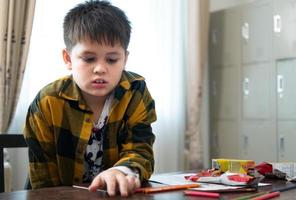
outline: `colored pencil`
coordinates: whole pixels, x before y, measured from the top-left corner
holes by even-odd
[[[258,192],[260,193],[255,193],[250,195],[239,197],[232,200],[248,200],[252,198],[257,197],[268,193],[270,192]]]
[[[280,196],[280,192],[278,191],[274,192],[273,192],[265,194],[262,195],[254,198],[251,198],[251,200],[265,200]]]
[[[209,192],[215,192],[224,193],[228,193],[232,192],[230,193],[236,192],[234,193],[241,192],[253,192],[257,191],[257,188],[250,188],[252,187],[248,188],[242,187],[243,188],[228,189],[216,189],[206,190]],[[202,191],[201,189],[200,191]]]
[[[75,188],[81,189],[88,190],[88,187],[81,186],[75,185],[72,186]],[[108,195],[108,192],[105,190],[100,189],[96,189],[97,192],[100,192],[104,194],[104,195]]]
[[[136,189],[136,192],[150,193],[159,192],[171,191],[178,190],[193,188],[200,187],[200,184],[188,184],[186,185],[169,185],[157,187],[149,187]]]
[[[220,196],[220,194],[219,193],[209,192],[204,192],[189,190],[188,190],[184,191],[184,193],[185,195],[194,196],[208,197],[211,198],[219,198]]]

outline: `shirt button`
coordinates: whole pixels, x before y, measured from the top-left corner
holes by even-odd
[[[85,122],[86,121],[88,123],[92,122],[91,121],[91,119],[90,118],[86,118]]]

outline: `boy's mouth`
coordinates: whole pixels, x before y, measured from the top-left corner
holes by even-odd
[[[95,80],[92,82],[100,84],[106,83],[108,82],[103,79],[98,79],[96,80]]]

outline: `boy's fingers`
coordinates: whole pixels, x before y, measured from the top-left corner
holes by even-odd
[[[97,176],[97,178],[96,176],[89,187],[89,190],[93,192],[97,191],[95,190],[98,189],[104,189],[106,187],[106,183],[105,182],[102,178],[101,176]]]
[[[107,191],[109,196],[115,196],[116,194],[116,188],[117,184],[116,177],[113,175],[109,174],[108,176],[105,176],[105,182],[107,186]]]
[[[137,176],[135,181],[136,183],[136,188],[135,189],[142,187],[141,186],[141,182],[139,178]]]
[[[125,175],[121,174],[117,174],[116,178],[117,180],[118,185],[121,196],[126,197],[128,196],[130,192],[129,189],[129,184],[127,179]]]
[[[140,187],[139,181],[140,182],[138,178],[134,176],[130,175],[129,175],[127,176],[126,177],[126,178],[128,182],[129,189],[129,193],[134,193],[135,189]]]
[[[121,196],[126,197],[130,194],[134,193],[135,189],[140,187],[141,185],[139,178],[136,177],[131,175],[127,175],[127,176],[121,172],[116,171],[112,171],[112,173],[110,169],[110,171],[106,171],[96,176],[89,187],[89,190],[93,192],[97,189],[103,189],[107,188],[107,192],[109,196],[115,196],[117,191],[119,191],[121,195]]]

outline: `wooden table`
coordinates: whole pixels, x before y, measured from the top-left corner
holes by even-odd
[[[18,191],[7,193],[0,193],[0,199],[7,200],[85,200],[116,199],[144,200],[199,200],[203,200],[208,199],[203,197],[184,196],[182,191],[165,192],[152,194],[135,194],[127,198],[121,198],[120,196],[112,197],[105,196],[99,192],[95,193],[88,192],[87,190],[80,189],[67,186],[59,187],[46,188],[35,190],[27,190]],[[271,182],[273,186],[260,187],[259,191],[265,191],[279,188],[287,186],[291,184],[284,181],[276,180],[266,180],[266,182]],[[280,197],[274,198],[275,200],[279,199],[283,200],[287,200],[296,199],[296,189],[280,193]],[[254,193],[248,192],[234,192],[230,193],[221,193],[222,199],[232,199],[236,197],[248,195]],[[159,185],[152,183],[152,187]]]

